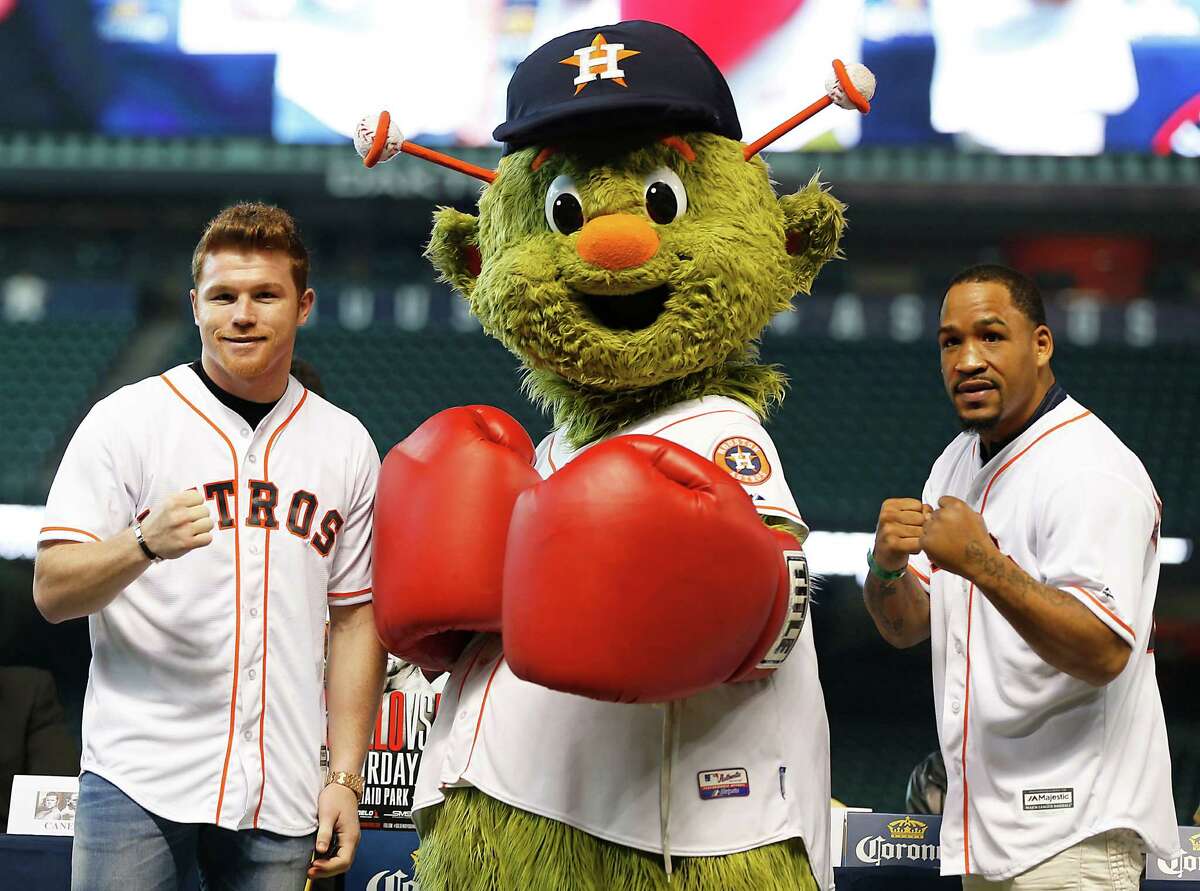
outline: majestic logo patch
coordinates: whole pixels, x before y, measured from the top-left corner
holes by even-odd
[[[713,458],[714,462],[721,467],[735,479],[744,484],[760,484],[771,476],[771,469],[764,450],[752,440],[740,437],[732,437],[724,440],[717,445]]]
[[[1073,788],[1051,788],[1053,789],[1023,790],[1023,809],[1027,811],[1054,809],[1070,809],[1074,807],[1073,796]]]
[[[750,793],[748,775],[748,770],[741,768],[721,769],[701,771],[697,775],[700,796],[702,800],[708,800],[729,797],[747,797]]]
[[[638,55],[640,51],[626,49],[623,44],[607,42],[602,33],[598,33],[590,45],[575,50],[575,55],[560,61],[562,65],[578,66],[579,74],[574,80],[576,96],[592,81],[599,79],[610,80],[623,87],[629,87],[624,79],[625,73],[619,66],[619,62],[634,55]]]

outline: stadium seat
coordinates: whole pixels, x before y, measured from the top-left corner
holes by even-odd
[[[0,367],[4,368],[5,387],[0,392],[0,426],[6,433],[0,441],[0,501],[8,503],[42,503],[64,444],[89,407],[120,349],[133,329],[130,322],[51,321],[32,323],[13,323],[0,326]]]

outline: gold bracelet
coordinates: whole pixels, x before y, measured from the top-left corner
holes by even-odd
[[[345,771],[328,771],[326,777],[326,786],[333,784],[337,784],[345,787],[351,790],[355,795],[357,801],[361,802],[364,793],[365,785],[365,780],[363,776]]]

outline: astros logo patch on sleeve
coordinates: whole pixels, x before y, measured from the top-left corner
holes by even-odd
[[[764,450],[752,440],[741,437],[732,437],[724,440],[717,445],[713,458],[714,462],[742,484],[758,484],[768,479],[772,471]]]

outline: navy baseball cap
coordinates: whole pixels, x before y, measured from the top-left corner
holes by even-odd
[[[704,131],[740,140],[741,130],[731,92],[721,72],[696,43],[680,32],[655,22],[632,20],[574,32],[556,37],[535,50],[517,66],[507,89],[507,120],[493,131],[494,140],[505,143],[504,154],[535,144],[546,145],[564,137],[602,131],[610,134],[641,129],[669,132]]]

